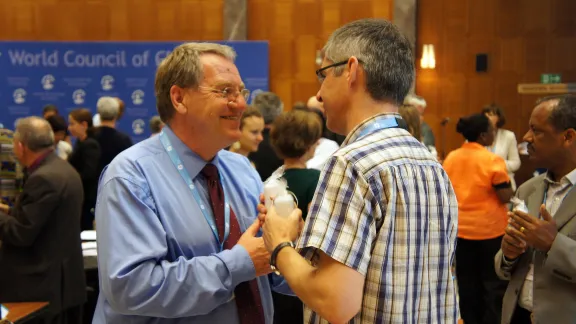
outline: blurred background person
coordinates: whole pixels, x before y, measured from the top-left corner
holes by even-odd
[[[120,110],[119,102],[116,98],[110,97],[100,97],[97,103],[97,110],[100,117],[100,126],[94,130],[94,137],[99,144],[101,153],[98,166],[98,177],[102,171],[119,153],[132,146],[132,140],[128,135],[116,129],[117,122]]]
[[[321,171],[307,168],[306,162],[313,156],[322,134],[322,125],[319,119],[315,117],[313,113],[300,110],[294,110],[281,114],[272,125],[270,135],[271,144],[278,156],[284,160],[284,176],[288,185],[288,190],[294,193],[298,200],[298,208],[302,210],[302,217],[306,219],[309,206],[314,196]],[[294,324],[303,323],[303,305],[299,298],[273,292],[274,310],[274,324]]]
[[[325,126],[326,114],[323,102],[318,101],[315,95],[309,98],[307,103],[307,107],[312,110],[316,110],[320,112],[324,121],[324,127],[323,138],[335,141],[339,147],[344,141],[346,136],[338,134],[331,131]]]
[[[493,104],[483,108],[482,113],[486,115],[490,120],[495,130],[495,138],[493,144],[488,147],[489,150],[504,159],[511,182],[512,189],[516,191],[516,185],[514,177],[514,173],[520,169],[521,162],[518,150],[518,146],[516,137],[514,133],[503,128],[506,122],[505,114],[502,108]]]
[[[65,140],[67,134],[68,126],[63,116],[57,115],[52,115],[46,119],[50,125],[54,134],[55,144],[55,151],[56,155],[62,159],[67,160],[72,151],[72,145]]]
[[[150,131],[152,136],[159,134],[162,130],[165,124],[164,123],[161,119],[160,116],[156,115],[157,116],[154,116],[150,119],[149,124]]]
[[[263,92],[256,95],[253,100],[252,105],[261,112],[264,121],[265,127],[262,133],[263,139],[259,146],[258,151],[249,154],[249,158],[253,163],[263,182],[276,170],[283,164],[282,160],[276,156],[276,155],[270,144],[270,127],[275,118],[281,114],[283,110],[283,103],[281,99],[277,94],[270,92]]]
[[[95,129],[93,126],[93,117],[91,113],[88,109],[80,108],[71,111],[69,115],[69,130],[72,136],[77,139],[72,152],[67,159],[80,175],[84,191],[84,200],[82,208],[81,230],[93,230],[94,215],[93,211],[96,202],[97,190],[99,175],[99,163],[101,155],[101,150],[98,142],[94,137]]]
[[[404,100],[404,104],[407,105],[413,106],[418,109],[420,114],[422,141],[430,151],[432,153],[436,156],[438,155],[435,145],[435,138],[431,128],[426,122],[424,118],[424,115],[427,104],[424,98],[421,97],[414,94],[408,94]]]
[[[315,149],[313,157],[306,162],[307,168],[312,169],[316,169],[321,171],[329,157],[333,155],[339,148],[339,144],[335,141],[328,138],[334,136],[335,134],[329,131],[326,126],[326,119],[324,115],[320,109],[312,108],[307,110],[311,113],[310,118],[317,118],[320,123],[321,127],[321,136]]]
[[[421,122],[419,110],[415,107],[410,105],[403,105],[399,107],[399,113],[404,121],[406,122],[409,131],[418,141],[422,142],[423,140],[421,132]]]
[[[43,118],[46,119],[51,116],[59,114],[58,109],[55,105],[51,104],[49,104],[43,107]]]
[[[231,146],[230,151],[249,157],[250,153],[254,153],[258,151],[260,143],[263,141],[263,132],[265,127],[262,115],[258,109],[248,106],[242,115],[240,123],[241,136],[240,139]]]
[[[118,115],[116,119],[120,120],[123,115],[125,111],[125,105],[123,101],[118,97],[112,97],[117,101],[118,111]],[[100,114],[97,112],[93,117],[93,127],[97,127],[101,126],[102,120]]]
[[[463,135],[467,141],[458,149],[451,152],[444,162],[444,167],[453,185],[458,201],[458,241],[456,251],[456,272],[458,283],[461,316],[466,324],[484,323],[482,324],[500,323],[503,297],[508,282],[498,279],[494,266],[494,257],[499,250],[507,223],[507,204],[513,195],[507,170],[503,159],[487,149],[494,142],[494,127],[485,114],[475,114],[459,119],[457,126],[457,132]]]

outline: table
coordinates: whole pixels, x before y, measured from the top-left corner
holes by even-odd
[[[23,302],[19,303],[8,303],[2,304],[7,308],[9,312],[6,319],[16,324],[27,323],[25,322],[33,318],[34,318],[43,312],[48,306],[48,302]]]

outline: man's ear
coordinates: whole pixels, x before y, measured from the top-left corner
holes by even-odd
[[[175,85],[173,85],[170,89],[170,95],[171,101],[177,113],[184,114],[187,112],[187,108],[184,104],[183,102],[185,94],[185,89]]]
[[[576,130],[572,128],[570,128],[566,130],[564,136],[565,140],[569,146],[575,143],[576,141]]]

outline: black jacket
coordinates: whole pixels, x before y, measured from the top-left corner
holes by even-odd
[[[80,218],[83,196],[82,184],[78,174],[67,162],[50,153],[29,175],[10,215],[0,212],[0,302],[49,301],[49,312],[57,313],[66,308],[83,304],[86,299],[84,270],[80,236]]]
[[[83,217],[87,217],[88,213],[91,215],[91,219],[84,219],[83,224],[85,223],[91,225],[94,216],[89,211],[95,207],[96,202],[98,182],[100,174],[99,173],[99,166],[101,155],[101,151],[100,146],[96,139],[88,137],[83,141],[77,141],[72,152],[68,157],[68,161],[80,175],[84,191]],[[83,229],[89,229],[88,227],[82,226]]]

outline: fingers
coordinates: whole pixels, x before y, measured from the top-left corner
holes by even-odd
[[[507,244],[518,248],[519,249],[524,250],[526,246],[526,244],[523,240],[518,238],[513,235],[508,234],[508,231],[506,231],[507,236],[506,234],[503,238],[503,241]]]
[[[265,203],[265,198],[264,194],[260,194],[260,202],[263,206]]]
[[[536,221],[538,220],[534,218],[528,216],[533,219],[530,221],[528,221],[523,217],[515,213],[512,217],[513,222],[515,226],[513,227],[519,228],[523,227],[528,230],[532,230],[534,228],[534,224],[532,221]]]
[[[260,204],[257,206],[258,214],[258,218],[260,221],[260,222],[264,223],[266,217],[267,211],[266,207],[262,204]]]
[[[519,230],[514,227],[510,226],[507,226],[505,229],[505,234],[506,232],[505,238],[507,237],[511,237],[511,238],[523,243],[526,239],[526,235]]]
[[[258,219],[256,219],[247,229],[244,234],[245,235],[256,236],[261,226],[260,220]]]
[[[302,220],[302,212],[299,208],[295,208],[292,212],[289,217],[292,219],[300,221]]]
[[[523,227],[529,228],[525,225],[527,224],[536,224],[538,220],[538,218],[530,216],[530,215],[520,211],[516,210],[512,214],[513,219],[516,221],[521,223]]]
[[[540,208],[540,212],[542,216],[543,219],[548,222],[553,222],[553,219],[549,212],[547,210],[544,204],[542,204]]]

